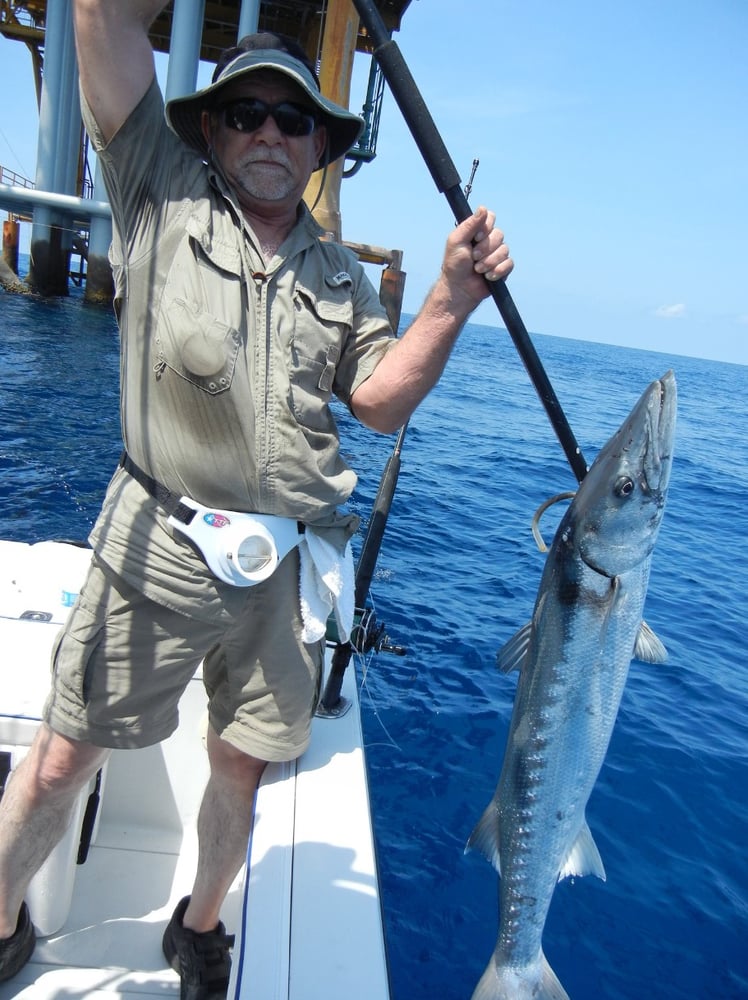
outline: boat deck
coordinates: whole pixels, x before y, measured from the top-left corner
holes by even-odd
[[[285,1000],[388,1000],[389,989],[355,677],[350,669],[342,693],[353,702],[351,710],[340,719],[315,719],[311,750],[296,763],[269,766],[257,796],[248,870],[240,875],[228,896],[221,914],[229,932],[237,932],[229,997]],[[61,928],[38,941],[33,958],[14,980],[0,985],[0,999],[47,1000],[105,1000],[179,996],[178,976],[165,964],[160,939],[176,903],[191,887],[197,849],[194,824],[208,770],[202,735],[205,724],[205,697],[199,676],[191,682],[180,704],[180,729],[161,745],[142,750],[114,752],[105,773],[97,832],[85,864],[75,867],[71,908]],[[9,672],[23,663],[24,693],[45,690],[50,648],[60,625],[0,616],[0,639],[4,651],[0,705],[0,750],[27,740],[41,706],[36,695],[7,696]],[[50,878],[29,896],[33,919],[38,899],[65,880]]]

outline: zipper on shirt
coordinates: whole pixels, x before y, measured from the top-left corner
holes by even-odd
[[[259,498],[262,509],[270,509],[272,488],[271,484],[272,424],[269,413],[272,397],[271,374],[269,369],[270,347],[270,325],[268,289],[269,283],[268,275],[261,271],[252,271],[251,274],[255,289],[257,327],[254,331],[254,342],[252,346],[256,376],[253,387],[255,418]]]

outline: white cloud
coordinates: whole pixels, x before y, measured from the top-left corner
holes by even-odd
[[[686,306],[682,303],[661,306],[655,310],[654,315],[659,318],[670,319],[675,319],[684,317],[686,314]]]

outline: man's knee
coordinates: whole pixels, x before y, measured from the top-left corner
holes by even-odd
[[[76,741],[55,732],[43,722],[26,759],[22,764],[28,795],[65,795],[76,791],[86,783],[106,761],[110,753],[107,749]]]
[[[240,750],[217,735],[213,729],[208,727],[208,751],[212,774],[221,777],[226,780],[244,785],[258,782],[268,763]]]

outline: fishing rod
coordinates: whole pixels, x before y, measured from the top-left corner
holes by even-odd
[[[473,214],[461,184],[461,179],[402,55],[396,43],[391,38],[373,0],[352,0],[365,28],[373,43],[373,53],[440,193],[444,193],[458,224]],[[490,291],[506,327],[525,366],[578,482],[586,475],[587,465],[557,397],[505,282],[488,282]]]
[[[405,655],[405,648],[391,643],[383,625],[376,622],[375,613],[366,605],[401,468],[401,455],[408,424],[407,420],[397,434],[392,452],[385,465],[371,512],[368,527],[356,568],[354,582],[354,622],[349,640],[342,642],[339,636],[331,639],[335,644],[330,671],[316,710],[316,715],[323,718],[338,718],[350,708],[350,702],[341,696],[344,675],[354,652],[364,653],[373,650]],[[402,269],[402,252],[393,250],[389,256],[389,265],[382,274],[379,295],[394,333],[399,331],[404,293],[405,273]],[[362,248],[349,245],[360,254]]]
[[[350,704],[341,695],[343,678],[354,651],[363,652],[373,649],[403,655],[406,651],[403,647],[392,644],[384,631],[384,626],[376,624],[373,613],[365,608],[401,468],[401,452],[407,428],[407,421],[400,430],[391,454],[383,471],[356,569],[355,578],[355,618],[350,640],[343,642],[338,642],[332,657],[330,672],[316,711],[317,716],[335,719],[346,712]]]

